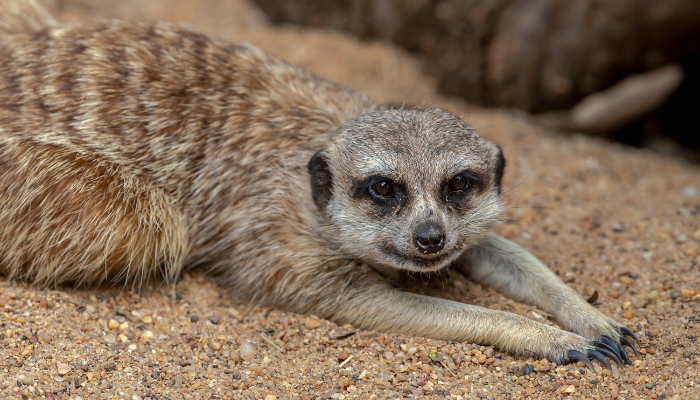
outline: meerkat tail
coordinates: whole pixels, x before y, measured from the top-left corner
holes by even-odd
[[[35,0],[0,0],[0,35],[27,33],[35,32],[45,28],[51,27],[57,24],[54,18]]]

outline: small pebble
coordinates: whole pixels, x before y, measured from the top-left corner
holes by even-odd
[[[307,329],[315,329],[319,327],[320,327],[321,324],[319,320],[314,319],[306,317],[304,324]]]
[[[221,348],[221,344],[215,341],[213,341],[212,340],[211,345],[212,350],[217,351],[219,351]]]
[[[145,324],[151,324],[152,322],[152,317],[150,316],[145,316],[140,320]]]
[[[277,397],[273,395],[267,395],[265,398],[265,400],[277,400]]]
[[[217,325],[220,323],[220,317],[214,316],[210,316],[208,319],[212,324]]]
[[[105,371],[114,371],[116,368],[116,363],[112,362],[105,365],[104,366]]]
[[[30,345],[26,346],[26,348],[22,351],[21,355],[24,357],[25,357],[30,353],[31,353],[34,347],[31,343]]]
[[[647,389],[652,389],[654,387],[654,383],[650,382],[647,382],[646,385],[645,385]]]
[[[30,386],[34,383],[32,378],[27,376],[21,376],[19,380],[23,385]]]
[[[680,297],[680,293],[677,291],[674,290],[669,292],[669,297],[674,300]]]
[[[199,317],[196,315],[191,315],[190,317],[190,321],[194,323],[198,322],[199,321]]]
[[[684,197],[690,198],[694,198],[700,196],[700,190],[697,186],[689,185],[682,188],[682,193]]]
[[[57,362],[57,370],[60,375],[64,375],[70,372],[71,371],[71,367],[70,366],[66,364],[61,362]]]
[[[571,394],[576,392],[576,387],[573,385],[569,385],[569,386],[565,388],[562,392],[562,393]]]
[[[251,361],[254,360],[257,353],[257,351],[253,345],[250,342],[246,341],[240,346],[239,351],[240,357],[247,361]]]
[[[419,361],[423,363],[424,364],[430,364],[432,361],[429,357],[425,356],[421,356],[420,358],[419,356]]]
[[[483,354],[490,358],[494,356],[494,349],[490,347],[489,347],[484,350]]]
[[[528,365],[525,366],[523,370],[524,375],[529,375],[535,371],[533,370],[535,370],[533,365],[528,364]]]
[[[115,319],[110,319],[108,323],[108,328],[111,330],[117,329],[120,325]]]
[[[342,351],[338,353],[338,361],[343,361],[349,357],[350,356],[346,351]]]

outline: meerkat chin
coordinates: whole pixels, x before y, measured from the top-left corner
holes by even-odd
[[[480,137],[463,120],[442,110],[385,109],[366,96],[321,79],[249,45],[234,45],[164,23],[100,22],[55,27],[32,0],[0,1],[0,219],[0,273],[39,285],[94,284],[117,281],[138,284],[152,278],[175,280],[183,268],[202,267],[217,275],[236,297],[261,305],[323,317],[362,328],[495,346],[505,351],[562,362],[571,360],[630,363],[623,345],[633,348],[634,333],[591,306],[530,253],[490,231],[501,210],[500,192],[505,163],[500,147]],[[540,307],[554,316],[565,331],[517,315],[398,290],[395,277],[404,272],[430,272],[449,266],[513,299]],[[12,18],[23,18],[32,24],[19,23]],[[34,31],[45,20],[45,28]]]

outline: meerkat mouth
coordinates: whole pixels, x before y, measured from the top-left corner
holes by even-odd
[[[398,265],[405,268],[405,264],[409,263],[413,266],[417,266],[424,269],[436,270],[446,266],[451,262],[456,249],[448,250],[432,256],[407,255],[402,253],[392,246],[386,246],[384,249],[385,254],[396,260]],[[449,260],[448,263],[444,261]]]

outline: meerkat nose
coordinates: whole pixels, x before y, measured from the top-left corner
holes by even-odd
[[[440,224],[436,222],[423,222],[417,228],[415,234],[414,241],[419,251],[425,254],[431,254],[439,252],[444,247],[445,235]]]

